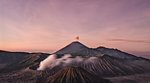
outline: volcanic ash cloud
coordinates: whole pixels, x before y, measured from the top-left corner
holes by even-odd
[[[40,62],[40,64],[39,68],[36,69],[39,70],[44,70],[48,68],[49,69],[51,69],[57,66],[64,66],[62,67],[67,66],[71,66],[73,64],[85,63],[86,64],[90,63],[94,63],[94,61],[95,61],[99,58],[95,57],[91,57],[87,59],[83,58],[79,56],[74,57],[76,58],[70,58],[73,57],[69,54],[67,54],[60,58],[56,58],[57,55],[53,54],[51,55],[44,60]]]

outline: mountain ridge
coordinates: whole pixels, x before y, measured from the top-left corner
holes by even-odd
[[[90,48],[86,46],[78,41],[74,41],[76,42],[73,42],[63,48],[59,50],[52,54],[64,55],[63,54],[79,55],[82,56],[95,55],[100,54],[104,54],[119,58],[128,59],[137,59],[138,57],[134,55],[121,51],[117,49],[113,49],[100,46],[96,48]]]

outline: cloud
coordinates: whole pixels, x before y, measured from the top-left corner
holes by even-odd
[[[142,40],[136,40],[124,39],[107,39],[110,41],[116,41],[127,42],[140,43],[150,43],[150,41]]]
[[[83,63],[87,64],[92,63],[93,63],[97,60],[99,59],[96,57],[91,57],[87,59],[83,58],[79,56],[74,57],[76,58],[70,58],[73,56],[69,54],[66,54],[60,58],[57,58],[57,55],[53,54],[51,55],[47,58],[44,60],[40,62],[39,68],[36,69],[39,70],[44,70],[48,68],[49,69],[51,69],[57,66],[61,67],[68,66],[72,66],[76,64]]]

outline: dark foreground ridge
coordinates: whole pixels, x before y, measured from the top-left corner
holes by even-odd
[[[79,67],[65,67],[52,76],[49,77],[42,82],[45,83],[112,83],[108,80],[100,78],[97,76],[91,74],[85,70]]]

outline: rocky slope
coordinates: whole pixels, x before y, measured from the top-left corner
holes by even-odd
[[[85,70],[81,68],[77,67],[65,67],[52,76],[46,78],[43,82],[44,83],[109,83],[111,82],[105,79],[100,78],[97,76],[91,74]]]

